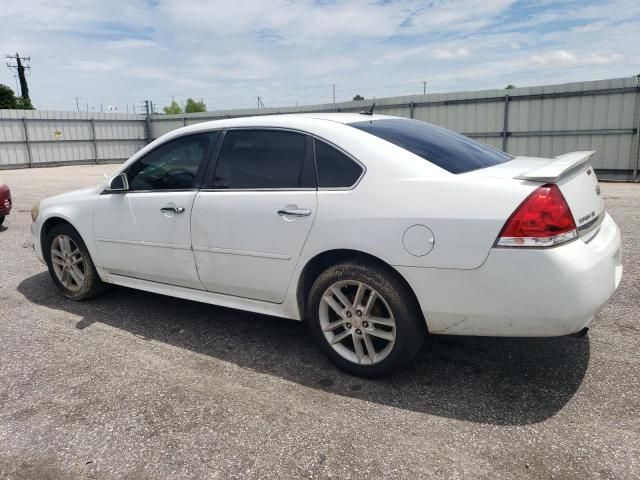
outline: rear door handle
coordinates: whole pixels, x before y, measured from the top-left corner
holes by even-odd
[[[169,212],[177,214],[182,214],[185,210],[185,208],[180,206],[167,206],[160,208],[160,211],[165,212]]]
[[[288,208],[285,207],[285,208],[277,211],[278,215],[285,216],[295,216],[299,217],[310,216],[311,214],[311,210],[309,209],[297,208]]]

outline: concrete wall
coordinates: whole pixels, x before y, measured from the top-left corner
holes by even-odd
[[[596,150],[592,162],[602,179],[631,180],[638,161],[638,124],[640,116],[640,91],[637,78],[626,78],[502,90],[491,90],[408,96],[351,102],[279,108],[231,110],[182,115],[155,115],[150,118],[148,133],[145,117],[136,115],[92,114],[69,112],[0,111],[0,167],[29,165],[28,151],[24,138],[24,124],[21,118],[25,116],[30,142],[32,164],[59,162],[87,162],[125,159],[146,143],[144,138],[153,139],[182,126],[216,119],[269,114],[336,111],[351,112],[366,109],[375,101],[377,113],[414,118],[443,126],[465,134],[513,154],[550,157],[577,150]],[[94,118],[96,157],[90,118]],[[56,138],[54,132],[61,132],[60,138]]]

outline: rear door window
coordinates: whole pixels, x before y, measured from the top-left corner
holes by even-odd
[[[463,173],[510,161],[512,156],[473,139],[444,128],[420,121],[407,119],[382,119],[351,123],[350,126],[369,133],[405,149],[440,167],[454,174]]]
[[[293,132],[273,130],[231,130],[226,133],[217,163],[212,187],[216,189],[282,189],[315,188],[316,182],[310,143],[305,135]]]

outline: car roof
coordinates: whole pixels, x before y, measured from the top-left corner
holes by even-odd
[[[196,132],[215,128],[238,127],[266,127],[270,126],[279,127],[297,127],[302,120],[306,123],[317,121],[318,122],[332,122],[344,124],[366,121],[396,118],[390,116],[374,114],[372,115],[357,113],[334,113],[310,112],[308,113],[282,114],[276,114],[260,115],[205,121],[176,130],[173,132]]]
[[[230,128],[268,128],[298,131],[313,135],[339,147],[359,159],[367,158],[368,162],[385,161],[389,157],[397,158],[404,155],[410,157],[412,161],[403,164],[409,170],[422,172],[426,165],[432,165],[407,150],[358,129],[347,126],[352,123],[394,119],[410,122],[408,118],[374,114],[331,112],[327,113],[317,112],[287,114],[269,114],[204,121],[172,130],[160,136],[137,152],[124,164],[120,171],[124,171],[128,166],[160,145],[179,136]],[[433,168],[444,172],[441,168],[433,165]],[[173,120],[173,116],[168,116],[167,121]],[[401,162],[394,162],[397,169]],[[204,114],[200,118],[207,118]],[[363,139],[369,139],[363,143]]]
[[[304,113],[287,115],[293,117],[301,117],[311,119],[331,121],[345,124],[363,121],[376,120],[394,118],[386,115],[372,114],[372,115],[361,113],[327,113],[320,112],[316,113]]]

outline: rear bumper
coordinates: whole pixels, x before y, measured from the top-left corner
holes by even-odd
[[[494,248],[483,265],[475,270],[465,270],[398,267],[417,295],[431,333],[439,334],[491,336],[558,336],[572,334],[584,328],[600,310],[618,287],[622,275],[620,231],[612,218],[607,214],[598,231],[586,242],[580,239],[555,248],[537,249]]]

